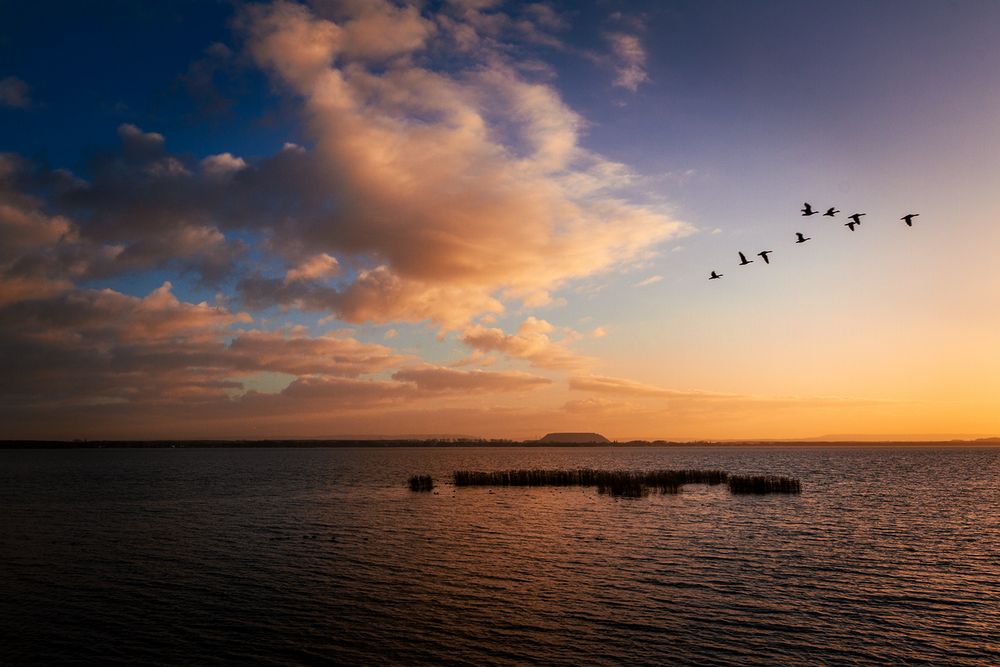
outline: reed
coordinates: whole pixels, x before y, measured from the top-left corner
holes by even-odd
[[[728,480],[729,489],[732,494],[766,494],[775,493],[796,494],[801,493],[800,481],[794,478],[774,476],[731,475]]]
[[[651,488],[643,482],[640,474],[622,472],[599,477],[596,487],[599,493],[619,497],[636,498],[648,496]]]
[[[409,478],[409,487],[411,491],[418,492],[428,492],[433,490],[433,478],[429,475],[414,475]]]
[[[453,471],[453,484],[458,487],[477,486],[575,486],[596,487],[599,493],[625,497],[644,497],[653,489],[665,494],[677,493],[684,484],[702,484],[717,485],[726,482],[728,474],[721,470],[659,470],[632,472],[585,469],[558,470],[536,469],[488,471]]]
[[[550,469],[526,469],[491,471],[454,471],[452,476],[455,487],[493,486],[498,487],[518,486],[529,487],[556,486],[573,486],[596,487],[599,493],[620,497],[644,497],[654,490],[662,494],[675,494],[686,484],[698,484],[717,485],[727,483],[731,494],[801,493],[800,481],[793,478],[778,476],[729,475],[726,471],[714,469],[701,470],[697,469],[636,471],[582,469],[566,470]],[[411,489],[415,478],[411,478]]]

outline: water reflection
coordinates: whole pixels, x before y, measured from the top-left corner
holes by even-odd
[[[606,664],[638,663],[929,662],[972,665],[1000,663],[996,629],[1000,624],[1000,516],[1000,450],[782,449],[554,449],[333,450],[204,450],[1,453],[0,617],[13,640],[4,648],[4,662],[101,661],[164,663],[252,660],[370,662],[373,654],[391,662]],[[796,496],[731,496],[723,486],[685,486],[680,493],[636,500],[601,497],[594,488],[459,488],[439,483],[431,493],[411,493],[406,480],[416,470],[446,480],[452,470],[538,468],[718,468],[745,475],[780,471],[802,479],[804,494]]]

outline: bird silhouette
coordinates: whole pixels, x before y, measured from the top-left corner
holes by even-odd
[[[822,215],[829,217],[834,217],[837,213],[841,212],[834,207],[831,207]]]
[[[803,243],[809,240],[811,240],[811,237],[806,237],[801,233],[796,233],[797,238],[796,243]]]
[[[854,221],[857,225],[861,225],[860,217],[867,215],[864,213],[856,213],[849,216],[848,217],[848,218]]]
[[[807,202],[803,204],[802,215],[805,216],[809,216],[814,215],[818,213],[818,211],[812,209],[811,205]]]
[[[748,260],[742,252],[739,252],[740,260],[740,265],[743,266],[753,262],[753,260]]]
[[[769,260],[768,255],[774,251],[772,251],[768,250],[757,253],[758,257],[759,256],[764,260],[766,264],[769,264]]]
[[[852,232],[854,231],[856,226],[860,226],[862,224],[858,221],[851,221],[853,222],[845,223],[845,224]]]
[[[710,279],[718,279],[722,277],[724,275],[717,273],[714,269],[711,273],[709,280]]]
[[[912,227],[913,221],[911,220],[915,217],[919,216],[919,214],[908,214],[899,219],[906,223],[906,225]]]

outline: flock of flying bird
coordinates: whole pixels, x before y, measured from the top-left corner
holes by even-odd
[[[865,213],[855,213],[847,217],[851,221],[843,224],[853,232],[861,223],[860,218],[866,215]],[[819,214],[818,210],[813,209],[807,201],[801,211],[802,216],[806,217]],[[916,213],[910,213],[900,218],[908,227],[912,227],[914,218],[920,215]],[[765,250],[756,254],[767,264],[771,263],[768,256],[773,250]],[[743,252],[739,250],[740,266],[744,266],[754,262],[746,257]],[[835,217],[840,211],[832,206],[822,215],[826,217]],[[803,243],[812,239],[797,231],[795,243]],[[718,279],[725,275],[712,270],[709,279]]]

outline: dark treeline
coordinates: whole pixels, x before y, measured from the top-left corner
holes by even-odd
[[[664,494],[677,493],[684,484],[700,484],[717,485],[729,482],[732,493],[800,493],[800,484],[798,480],[783,477],[765,476],[744,476],[732,477],[722,470],[686,470],[614,471],[587,469],[565,470],[534,469],[529,470],[473,471],[454,471],[452,477],[455,487],[490,486],[502,487],[513,486],[538,487],[543,486],[573,486],[596,487],[599,493],[627,497],[644,497],[654,490]],[[733,479],[739,480],[736,485],[731,484]]]

